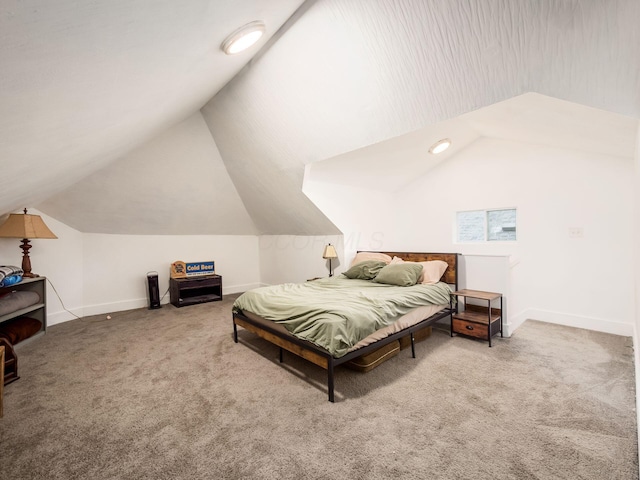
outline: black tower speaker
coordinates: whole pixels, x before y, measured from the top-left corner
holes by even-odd
[[[157,272],[148,272],[147,275],[148,288],[149,302],[149,309],[156,309],[161,308],[159,291],[158,282],[158,276]]]

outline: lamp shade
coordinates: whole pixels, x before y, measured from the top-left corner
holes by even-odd
[[[323,254],[323,258],[326,259],[333,259],[338,258],[338,256],[334,246],[330,244],[328,244],[327,246],[326,244]]]
[[[26,214],[26,208],[24,214],[10,214],[7,220],[0,227],[0,237],[8,238],[45,239],[56,239],[58,238],[46,225],[39,215]]]

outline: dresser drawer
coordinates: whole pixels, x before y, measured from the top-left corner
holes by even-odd
[[[453,323],[453,332],[456,333],[471,336],[478,338],[487,339],[488,337],[488,325],[472,322],[467,321],[459,319],[454,316],[452,321]]]

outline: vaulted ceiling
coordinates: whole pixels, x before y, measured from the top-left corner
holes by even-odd
[[[636,0],[609,0],[605,2],[541,0],[397,0],[242,1],[194,0],[189,2],[101,0],[91,2],[31,0],[13,0],[0,4],[0,166],[0,214],[31,204],[80,230],[122,233],[260,233],[315,234],[335,233],[337,229],[301,191],[305,165],[424,128],[528,92],[534,92],[601,110],[592,121],[607,123],[610,113],[640,119],[640,3]],[[258,55],[225,56],[218,48],[227,33],[255,18],[265,21],[268,35]],[[482,129],[480,135],[519,135],[508,114]],[[184,167],[190,175],[180,181],[211,182],[194,190],[176,187],[175,171]],[[542,105],[532,120],[543,126],[554,113]],[[559,128],[573,120],[569,114],[556,122]],[[594,128],[594,136],[609,134],[612,130]],[[216,213],[227,206],[230,214]]]
[[[630,161],[634,158],[638,121],[633,118],[533,93],[527,93],[424,128],[330,158],[310,164],[307,169],[305,180],[369,189],[376,192],[397,192],[441,163],[469,149],[473,149],[478,140],[485,137],[510,141],[512,145],[518,142],[525,149],[533,145],[541,145],[591,154],[598,154]],[[428,153],[431,146],[441,139],[450,137],[455,140],[445,152],[435,155]]]
[[[0,160],[2,166],[0,197],[0,214],[24,206],[33,206],[48,199],[105,167],[197,111],[238,72],[296,10],[304,0],[191,0],[184,2],[169,0],[3,0],[0,4]],[[242,25],[257,19],[263,20],[267,26],[266,35],[256,47],[245,55],[226,56],[219,48],[225,37]],[[60,219],[68,224],[70,216],[93,216],[107,228],[113,223],[109,213],[93,207],[93,196],[68,206],[76,211],[56,212]],[[154,212],[152,196],[137,199],[148,206],[149,214],[157,219],[163,212]],[[97,187],[103,193],[119,188],[106,181]]]

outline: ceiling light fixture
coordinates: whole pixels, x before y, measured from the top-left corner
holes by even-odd
[[[434,154],[438,154],[443,152],[447,149],[448,149],[451,144],[451,140],[449,139],[442,139],[437,142],[431,146],[430,150],[429,148],[429,153]]]
[[[253,21],[239,28],[229,35],[224,41],[221,46],[222,49],[226,54],[231,55],[244,51],[256,43],[261,37],[265,31],[265,24],[260,21]]]

